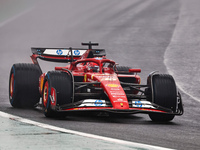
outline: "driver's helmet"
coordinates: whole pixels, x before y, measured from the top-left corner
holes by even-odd
[[[99,65],[96,63],[92,62],[88,62],[87,67],[88,65],[88,71],[97,72],[99,72]]]

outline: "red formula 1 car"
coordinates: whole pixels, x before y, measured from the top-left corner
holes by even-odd
[[[104,49],[93,49],[92,46],[97,46],[99,43],[83,43],[81,44],[89,47],[88,49],[72,48],[32,48],[32,54],[31,58],[34,64],[27,64],[23,63],[15,64],[11,67],[9,86],[9,94],[10,102],[13,107],[35,107],[41,102],[44,109],[44,113],[46,117],[52,117],[60,115],[65,115],[70,112],[93,112],[120,113],[125,113],[129,114],[138,113],[148,113],[152,121],[171,121],[175,115],[183,115],[183,107],[180,93],[177,91],[175,82],[172,76],[165,74],[157,74],[153,71],[147,78],[147,85],[141,85],[141,80],[137,73],[141,72],[141,69],[134,69],[123,66],[119,66],[112,60],[106,58],[106,54]],[[64,67],[55,67],[55,71],[49,71],[43,74],[37,60],[38,58],[43,60],[57,62],[63,62],[68,64]],[[42,102],[39,101],[42,96]]]

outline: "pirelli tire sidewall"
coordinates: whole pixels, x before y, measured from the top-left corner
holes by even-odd
[[[175,82],[172,76],[167,74],[156,74],[152,76],[152,102],[160,106],[170,109],[174,112],[176,111],[177,107],[177,91]],[[149,114],[150,118],[154,121],[171,121],[174,117],[176,115],[166,114],[161,114],[151,113],[153,114]]]
[[[10,102],[13,107],[22,108],[28,108],[36,106],[40,99],[39,86],[39,78],[42,73],[42,72],[38,65],[25,63],[21,63],[17,64],[14,64],[11,69],[10,73],[9,84],[9,98]]]

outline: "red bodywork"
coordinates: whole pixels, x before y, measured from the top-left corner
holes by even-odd
[[[82,82],[87,83],[89,82],[94,83],[94,86],[101,88],[107,96],[111,104],[112,105],[108,105],[104,104],[104,100],[97,100],[91,103],[94,105],[86,105],[82,104],[78,105],[74,105],[73,107],[65,107],[61,108],[56,106],[56,93],[54,88],[50,89],[52,99],[51,104],[52,109],[59,111],[81,111],[85,110],[92,111],[99,111],[122,112],[132,113],[143,112],[147,112],[172,113],[172,111],[164,109],[159,109],[150,102],[145,100],[146,101],[142,101],[140,97],[134,100],[127,99],[127,94],[121,84],[122,83],[118,78],[127,78],[135,80],[131,83],[135,85],[140,85],[142,79],[136,74],[142,71],[139,69],[129,69],[128,74],[121,74],[115,71],[116,63],[112,60],[108,59],[107,60],[105,56],[99,57],[88,58],[89,54],[93,50],[88,48],[82,56],[74,56],[73,58],[70,56],[66,56],[44,55],[37,52],[33,52],[31,58],[34,64],[39,65],[37,59],[38,58],[54,61],[60,60],[63,61],[69,61],[73,59],[71,63],[64,67],[55,67],[55,70],[57,70],[69,73],[70,70],[75,80],[74,82]],[[40,76],[39,83],[39,91],[42,96],[42,91],[45,86],[44,83],[46,73],[44,73]],[[140,90],[132,90],[132,94],[137,95]],[[72,104],[76,104],[76,102],[72,101]],[[79,78],[79,81],[76,81],[76,78]],[[95,84],[99,82],[101,84]]]
[[[100,87],[104,90],[108,97],[112,105],[112,109],[129,109],[129,105],[128,100],[124,91],[121,85],[118,77],[130,77],[135,78],[136,84],[140,84],[140,77],[137,75],[128,75],[116,74],[114,70],[113,71],[113,66],[115,66],[115,62],[112,60],[106,59],[105,57],[103,58],[87,58],[87,54],[92,50],[87,50],[85,54],[81,57],[75,61],[65,67],[55,67],[55,70],[61,70],[59,71],[69,72],[64,69],[66,69],[71,71],[74,77],[78,76],[82,76],[83,77],[83,81],[81,82],[101,82]],[[40,76],[39,85],[39,90],[42,95],[42,93],[45,75],[45,73]],[[31,57],[33,61],[33,63],[37,64],[37,60],[35,59],[39,56],[37,54],[33,54]],[[133,72],[137,72],[135,73],[142,71],[139,69],[132,69],[128,70],[133,73]],[[49,56],[47,58],[57,59],[57,57]],[[94,70],[90,68],[94,68],[95,67],[99,69],[95,71]],[[93,106],[92,109],[99,109],[99,107],[95,108]],[[78,108],[71,108],[73,109],[68,109],[70,110],[74,110]],[[138,94],[138,91],[135,91],[134,94]],[[58,59],[67,59],[63,57],[62,57]],[[85,109],[83,106],[83,108],[79,107],[78,109]],[[102,66],[107,63],[107,66]],[[105,110],[108,107],[104,107]],[[92,108],[87,108],[87,109],[91,109]],[[109,109],[111,108],[110,106]]]

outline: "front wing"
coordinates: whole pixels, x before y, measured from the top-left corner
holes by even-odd
[[[94,111],[102,112],[119,113],[125,113],[129,114],[140,113],[163,113],[168,114],[181,115],[183,114],[183,110],[182,103],[179,103],[176,112],[173,112],[171,109],[165,108],[151,102],[144,100],[140,100],[142,101],[135,100],[129,101],[129,109],[117,109],[113,108],[110,102],[105,100],[88,99],[77,102],[73,103],[74,104],[69,104],[55,107],[55,111],[62,112],[71,112]]]

